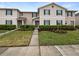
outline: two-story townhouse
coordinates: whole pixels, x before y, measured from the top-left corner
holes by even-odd
[[[17,25],[15,26],[23,25],[27,25],[25,24],[29,25],[32,25],[32,13],[34,12],[21,12],[20,10],[13,8],[0,8],[0,23],[1,25],[5,24],[10,25]]]
[[[46,5],[39,8],[38,7],[39,13],[38,11],[39,15],[39,24],[42,25],[60,25],[58,24],[62,25],[60,24],[65,25],[74,25],[75,23],[75,12],[77,11],[72,10],[68,10],[65,8],[54,3],[53,3]]]
[[[38,7],[38,12],[25,12],[27,11],[23,12],[17,9],[13,8],[0,8],[0,24],[7,24],[19,26],[20,25],[75,25],[75,12],[77,11],[72,10],[68,10],[65,8],[54,3],[50,3],[50,4],[43,6],[39,8]]]
[[[0,8],[0,24],[10,24],[17,25],[17,21],[16,20],[19,16],[18,17],[19,13],[18,15],[19,10],[18,9],[10,8]]]

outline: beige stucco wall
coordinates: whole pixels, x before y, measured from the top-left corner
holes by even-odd
[[[79,15],[77,16],[75,16],[75,24],[78,25],[79,25]]]
[[[12,20],[12,23],[13,25],[17,25],[17,18],[19,17],[18,14],[19,12],[16,10],[12,10],[13,14],[11,15],[6,15],[6,10],[4,9],[0,9],[0,24],[5,24],[5,21],[8,20]]]
[[[64,23],[66,14],[65,16],[65,9],[59,7],[55,5],[50,5],[48,6],[47,6],[43,8],[41,8],[39,13],[40,19],[40,25],[43,25],[43,21],[46,20],[50,20],[51,22],[52,20],[51,25],[56,25],[56,20],[63,20],[63,25]],[[62,16],[60,15],[57,16],[56,14],[56,10],[63,10],[63,15]],[[50,15],[44,15],[44,9],[50,9]],[[51,7],[54,6],[53,8]]]
[[[49,5],[45,7],[38,9],[40,10],[39,15],[40,19],[39,17],[40,23],[40,25],[44,25],[44,20],[50,20],[50,25],[56,25],[56,20],[62,20],[63,21],[63,25],[65,25],[65,21],[67,20],[68,22],[68,26],[70,24],[70,20],[74,20],[75,21],[75,13],[73,13],[74,16],[72,17],[68,16],[70,17],[67,17],[67,13],[66,10],[58,6],[54,5]],[[44,9],[50,9],[50,15],[44,15]],[[56,10],[63,10],[63,15],[56,15]],[[54,6],[53,8],[51,7]]]
[[[32,25],[32,12],[23,12],[23,16],[21,17],[26,17],[27,19],[27,23],[26,21],[27,25]]]

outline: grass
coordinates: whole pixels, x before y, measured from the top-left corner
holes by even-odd
[[[39,37],[40,45],[66,45],[79,44],[79,31],[68,31],[67,33],[63,34],[56,33],[47,31],[43,31],[39,32]]]
[[[4,33],[8,31],[9,30],[0,30],[0,33]]]
[[[31,39],[32,31],[14,31],[14,32],[4,35],[5,36],[0,36],[0,46],[20,46],[29,45],[30,39]]]

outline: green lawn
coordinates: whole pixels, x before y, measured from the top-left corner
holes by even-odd
[[[0,46],[18,46],[29,45],[30,39],[31,39],[32,31],[14,31],[14,32],[7,34],[3,36],[0,36]]]
[[[68,31],[67,33],[63,34],[56,33],[47,31],[42,31],[40,32],[39,33],[39,37],[40,45],[66,45],[75,44],[79,44],[79,31]]]
[[[0,30],[0,33],[4,33],[8,31],[9,30]]]

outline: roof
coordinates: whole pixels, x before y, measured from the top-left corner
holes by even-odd
[[[48,4],[44,6],[38,8],[38,10],[41,8],[43,8],[50,5],[55,5],[66,10],[67,11],[69,11],[78,12],[74,10],[69,10],[55,3],[51,3],[49,4]]]
[[[66,10],[69,12],[77,12],[77,10]]]
[[[13,8],[0,8],[0,10],[10,9],[15,10],[21,11],[19,9]]]
[[[50,5],[55,5],[64,9],[67,10],[67,9],[55,3],[51,3],[49,4],[48,4],[38,8],[38,9],[43,8]]]

